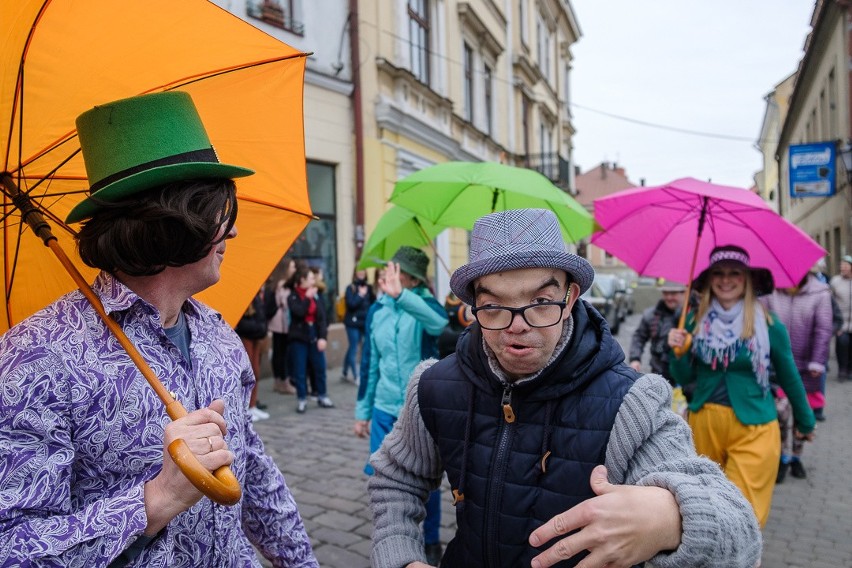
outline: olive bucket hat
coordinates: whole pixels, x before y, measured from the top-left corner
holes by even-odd
[[[115,202],[136,194],[171,182],[203,178],[237,178],[254,174],[251,169],[220,163],[192,99],[188,92],[172,91],[137,96],[95,106],[78,117],[76,123],[79,141],[90,185],[89,196],[73,208],[66,220],[67,224],[90,218],[100,207],[98,201]]]
[[[429,257],[421,250],[410,246],[404,245],[399,248],[392,258],[391,261],[399,264],[400,270],[416,278],[425,283],[428,282],[427,273],[429,262]]]

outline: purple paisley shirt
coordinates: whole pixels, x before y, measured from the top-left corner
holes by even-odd
[[[0,336],[0,566],[69,566],[91,568],[106,566],[141,535],[146,525],[142,484],[156,476],[162,465],[164,427],[169,420],[158,398],[79,290],[66,295]],[[174,518],[131,565],[150,567],[233,567],[260,566],[252,542],[278,567],[318,567],[294,500],[281,474],[252,427],[246,406],[255,379],[239,338],[215,311],[190,298],[183,309],[191,334],[189,363],[167,338],[155,309],[109,274],[100,273],[93,286],[108,312],[117,320],[166,388],[174,392],[190,413],[219,397],[226,401],[227,443],[236,456],[232,468],[243,488],[243,499],[233,507],[218,506],[205,498]]]

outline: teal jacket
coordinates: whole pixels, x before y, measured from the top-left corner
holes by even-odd
[[[681,357],[670,356],[669,367],[672,376],[682,387],[695,382],[695,387],[689,407],[690,411],[696,412],[702,407],[723,379],[737,420],[746,425],[761,425],[777,419],[774,397],[770,393],[764,394],[756,380],[747,350],[744,346],[726,369],[719,365],[715,370],[688,351]],[[776,375],[774,381],[782,387],[792,406],[796,428],[805,435],[813,431],[815,424],[814,415],[808,403],[802,381],[793,358],[789,337],[785,327],[773,312],[768,327],[771,363]],[[695,326],[694,313],[689,313],[685,328],[692,333]]]
[[[420,361],[429,357],[437,357],[437,338],[448,323],[445,309],[424,286],[405,290],[395,299],[386,294],[373,304],[367,317],[366,340],[363,350],[362,373],[355,414],[357,420],[371,420],[374,407],[394,416],[398,417],[405,398],[406,389],[412,372]]]

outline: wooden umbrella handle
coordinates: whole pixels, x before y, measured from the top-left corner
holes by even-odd
[[[699,247],[708,205],[708,198],[704,197],[702,203],[702,207],[697,237],[694,248],[689,272],[689,276],[684,295],[684,303],[681,312],[678,325],[678,329],[684,329],[686,317],[689,307],[692,285]],[[671,348],[673,352],[678,359],[690,350],[692,342],[692,334],[687,332],[683,346]]]
[[[172,459],[179,467],[186,478],[201,492],[216,503],[229,506],[237,503],[241,497],[241,488],[238,480],[228,466],[224,465],[218,468],[212,473],[205,468],[190,450],[185,440],[177,438],[168,447],[168,451]]]
[[[678,347],[673,347],[672,350],[675,356],[679,358],[689,351],[691,347],[692,341],[692,334],[687,333],[682,346]]]
[[[112,332],[149,384],[154,390],[165,406],[166,411],[172,420],[186,416],[187,412],[180,402],[163,386],[150,367],[117,323],[106,312],[100,300],[64,252],[54,237],[45,241],[69,273],[105,324]],[[204,467],[192,453],[183,439],[173,441],[169,446],[168,450],[173,459],[190,482],[205,495],[215,502],[224,505],[233,505],[240,500],[241,492],[239,481],[228,466],[220,466],[213,475]]]

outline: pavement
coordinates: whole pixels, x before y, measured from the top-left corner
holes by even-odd
[[[336,406],[331,409],[320,408],[311,401],[305,414],[297,415],[295,396],[275,394],[271,378],[261,378],[258,398],[267,405],[271,418],[254,424],[268,452],[280,467],[295,498],[320,565],[324,568],[368,568],[372,527],[363,468],[369,452],[369,440],[355,437],[352,432],[356,386],[341,381],[340,368],[333,368],[328,371],[328,392]],[[788,475],[784,483],[776,487],[770,517],[764,532],[764,551],[761,568],[852,568],[852,404],[852,382],[837,383],[835,361],[832,357],[827,389],[826,421],[819,423],[816,440],[806,445],[804,456],[807,479],[797,479]],[[446,543],[454,533],[454,512],[448,497],[443,500],[442,540]],[[639,313],[624,320],[616,338],[625,349],[639,320]]]

